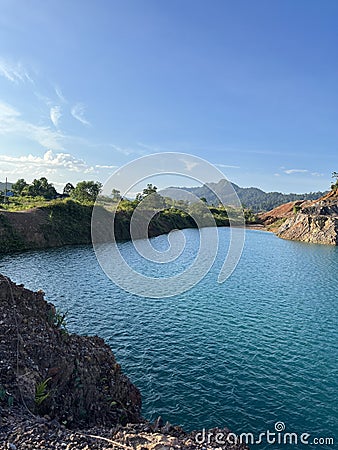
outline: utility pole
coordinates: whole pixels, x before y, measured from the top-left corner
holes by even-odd
[[[8,183],[7,178],[6,176],[5,185],[4,200],[5,205],[7,202],[7,181]]]

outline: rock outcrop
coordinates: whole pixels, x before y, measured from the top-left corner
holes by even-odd
[[[259,221],[264,225],[266,229],[273,231],[277,229],[286,219],[294,217],[295,213],[294,214],[295,209],[299,209],[304,206],[310,203],[309,201],[293,201],[281,205],[269,211],[259,214]]]
[[[53,305],[45,301],[42,291],[35,293],[13,283],[5,277],[0,276],[0,355],[0,385],[14,404],[23,403],[34,413],[45,414],[67,424],[69,427],[87,424],[97,424],[137,422],[140,420],[141,398],[139,391],[122,372],[109,347],[101,338],[69,334],[65,328],[63,316],[56,311]]]
[[[153,424],[141,417],[141,399],[140,392],[123,373],[110,348],[98,337],[80,336],[68,333],[64,321],[64,316],[55,310],[53,305],[45,301],[43,291],[33,292],[11,282],[7,277],[0,275],[0,449],[23,450],[60,450],[106,450],[110,449],[151,450],[187,450],[200,449],[209,450],[221,447],[218,441],[204,442],[196,438],[198,432],[185,433],[179,426],[173,426],[159,417]],[[224,443],[221,448],[232,450],[244,450],[248,447],[241,443],[234,443],[236,436],[225,428],[205,431],[215,437],[221,433]]]
[[[306,242],[319,244],[338,245],[338,191],[332,191],[317,201],[313,202],[304,202],[303,204],[297,205],[295,210],[291,217],[287,217],[285,221],[276,231],[277,236],[284,239],[297,240]]]

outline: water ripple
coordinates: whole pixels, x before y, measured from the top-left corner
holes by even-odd
[[[310,432],[319,436],[332,436],[338,429],[337,380],[337,282],[338,248],[283,241],[268,233],[248,231],[243,256],[236,270],[224,284],[217,284],[217,278],[228,243],[229,230],[222,228],[220,254],[207,277],[190,291],[171,299],[143,299],[124,293],[107,279],[101,271],[90,247],[82,246],[7,256],[0,259],[0,271],[33,289],[43,289],[50,300],[63,310],[69,310],[69,326],[73,331],[85,334],[98,334],[108,341],[125,371],[142,390],[145,416],[151,419],[160,414],[167,420],[181,425],[188,429],[226,425],[238,432],[259,432],[273,429],[275,421],[285,421],[288,431]],[[190,252],[182,255],[182,268],[194,256],[193,247],[198,244],[197,230],[185,230]],[[137,264],[143,264],[142,270],[147,270],[143,262],[135,258],[131,244],[123,243],[120,249]],[[156,248],[167,245],[166,237],[156,237]],[[175,270],[181,269],[176,262]],[[167,275],[161,271],[158,276]]]

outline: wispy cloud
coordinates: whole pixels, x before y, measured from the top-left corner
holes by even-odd
[[[0,101],[0,135],[11,134],[26,138],[35,141],[47,149],[59,150],[63,150],[63,143],[65,136],[61,133],[60,126],[60,119],[66,117],[69,113],[78,121],[82,124],[87,126],[91,125],[85,114],[86,110],[86,104],[79,102],[71,107],[60,87],[56,84],[49,85],[49,91],[44,90],[41,92],[38,85],[33,81],[27,68],[20,62],[13,63],[5,58],[0,57],[0,76],[14,84],[20,84],[29,81],[33,83],[26,86],[38,100],[44,104],[44,115],[37,124],[29,119],[25,118],[20,109],[15,108]],[[51,121],[53,126],[48,122],[47,119]]]
[[[287,175],[298,173],[306,173],[310,172],[306,169],[287,169],[283,171],[285,172],[283,173],[289,174]]]
[[[109,148],[110,146],[111,148],[119,153],[123,154],[124,156],[137,155],[144,156],[147,152],[133,148],[126,147],[122,147],[114,144],[109,144]]]
[[[23,119],[20,112],[11,106],[0,101],[0,134],[6,135],[11,134],[22,137],[27,138],[40,144],[41,146],[55,150],[62,150],[63,146],[61,142],[63,137],[60,132],[53,130],[49,127],[40,125],[37,125]]]
[[[98,164],[94,166],[96,167],[94,168],[99,169],[110,169],[112,170],[117,168],[119,166],[113,165],[101,165]]]
[[[12,63],[2,58],[0,60],[0,75],[4,77],[13,83],[26,82],[26,81],[33,82],[33,81],[28,71],[20,62],[15,64]]]
[[[324,176],[324,174],[323,173],[315,172],[310,172],[310,170],[306,169],[285,169],[283,167],[280,169],[284,169],[282,172],[288,175],[297,174],[310,174],[308,175],[319,177]],[[278,175],[280,174],[276,174],[274,175]]]
[[[82,103],[76,103],[71,109],[71,113],[73,117],[83,124],[88,126],[92,125],[90,123],[85,117],[86,106]]]
[[[213,164],[216,166],[222,168],[240,169],[240,166],[234,165],[228,165],[220,163],[221,164]]]
[[[137,142],[137,145],[142,148],[153,153],[157,153],[165,151],[169,151],[158,146],[149,145],[141,142]],[[146,153],[145,151],[144,153]]]
[[[64,95],[63,94],[62,90],[57,86],[55,86],[54,89],[55,93],[60,101],[64,103],[67,103],[67,101]]]
[[[312,176],[321,177],[325,175],[323,173],[313,172],[311,174]]]
[[[55,127],[58,128],[59,124],[59,121],[62,116],[61,107],[57,105],[50,108],[50,118]]]
[[[6,103],[0,102],[0,119],[2,120],[6,120],[6,118],[12,118],[20,116],[20,113],[14,108]]]

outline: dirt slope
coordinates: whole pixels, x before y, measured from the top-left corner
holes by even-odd
[[[266,213],[260,215],[260,219],[263,225],[269,230],[275,232],[277,236],[284,239],[297,240],[306,242],[333,245],[338,245],[338,190],[333,190],[318,200],[313,201],[295,202],[291,202],[280,206]]]

